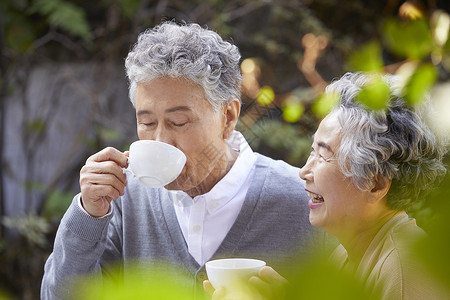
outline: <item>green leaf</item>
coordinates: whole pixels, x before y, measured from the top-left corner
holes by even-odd
[[[417,19],[406,22],[402,22],[392,18],[387,20],[383,25],[383,35],[387,47],[395,54],[401,57],[412,59],[421,59],[430,54],[433,47],[433,40],[431,31],[427,22],[423,19]]]
[[[24,216],[6,217],[1,218],[1,223],[6,227],[16,230],[28,240],[32,244],[43,246],[47,245],[46,235],[50,230],[50,225],[47,220],[32,213]]]
[[[258,93],[257,98],[258,103],[263,106],[267,106],[272,103],[275,97],[275,94],[273,90],[270,86],[265,86],[261,88]]]
[[[371,41],[362,47],[350,57],[350,64],[355,70],[360,71],[368,72],[373,71],[377,71],[381,70],[383,66],[383,62],[381,52],[381,45],[376,41]]]
[[[426,63],[421,65],[410,78],[404,89],[404,97],[407,102],[411,105],[416,105],[422,102],[426,93],[427,93],[434,84],[437,78],[437,70],[431,63]]]
[[[381,78],[377,78],[372,82],[363,87],[357,96],[357,99],[363,104],[369,108],[375,110],[381,110],[385,108],[389,102],[390,92],[389,88],[385,82]]]
[[[35,133],[40,133],[44,132],[46,128],[46,124],[44,120],[39,119],[35,119],[31,121],[30,121],[27,126],[29,131]]]
[[[127,276],[126,280],[119,280],[123,275],[119,267],[109,269],[111,276],[105,277],[100,281],[97,277],[83,276],[78,282],[74,281],[75,285],[74,288],[79,291],[80,299],[91,300],[101,300],[146,299],[177,300],[192,299],[192,289],[181,283],[180,280],[187,280],[182,276],[180,276],[181,270],[173,266],[162,264],[153,263],[147,267],[145,262],[135,263],[130,262],[127,266]],[[153,270],[150,274],[148,270]]]
[[[30,12],[34,12],[46,17],[49,24],[55,27],[66,31],[87,41],[91,38],[91,34],[89,25],[86,19],[84,11],[80,8],[71,3],[60,0],[36,0],[30,10]]]
[[[27,191],[36,191],[41,192],[45,190],[45,186],[42,182],[38,181],[25,181],[23,184],[23,188]]]
[[[23,19],[16,20],[16,22],[7,28],[6,33],[6,42],[7,46],[14,50],[18,52],[23,53],[27,52],[31,47],[34,41],[35,37],[34,29],[28,22]]]
[[[334,105],[338,103],[340,99],[338,95],[334,93],[324,93],[316,100],[312,106],[312,111],[316,116],[321,118],[324,117],[330,112]]]
[[[118,3],[123,13],[126,17],[130,17],[134,15],[138,10],[140,6],[141,0],[118,0]]]
[[[57,190],[53,190],[50,194],[45,204],[43,214],[50,219],[54,217],[58,217],[62,216],[70,205],[73,198],[73,194],[68,192],[64,192]]]
[[[0,300],[12,300],[13,298],[7,295],[6,292],[0,290]]]
[[[98,133],[101,138],[106,141],[116,141],[120,139],[121,137],[121,136],[120,132],[114,129],[104,128],[106,127],[101,127],[99,128],[98,129]]]
[[[296,122],[300,119],[304,112],[304,106],[299,101],[293,100],[292,100],[288,98],[287,101],[285,101],[282,114],[284,120],[290,123],[292,123]]]

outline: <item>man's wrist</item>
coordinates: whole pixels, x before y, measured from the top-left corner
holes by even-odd
[[[109,205],[109,208],[106,214],[102,216],[99,217],[91,215],[84,207],[81,194],[80,193],[78,200],[78,205],[81,210],[88,215],[95,218],[100,218],[98,219],[109,217],[112,213],[112,207],[113,206]]]

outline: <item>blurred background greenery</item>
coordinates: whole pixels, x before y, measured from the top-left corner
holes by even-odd
[[[243,109],[238,128],[246,137],[254,150],[301,167],[309,154],[312,133],[333,102],[333,98],[321,96],[326,84],[347,71],[367,71],[403,74],[406,78],[404,95],[412,105],[418,103],[425,92],[432,92],[437,113],[432,120],[445,138],[450,132],[450,75],[449,2],[436,0],[345,0],[208,0],[3,0],[0,5],[0,151],[2,161],[0,175],[0,299],[37,299],[45,260],[51,251],[53,239],[60,219],[72,198],[79,191],[78,182],[79,170],[88,156],[109,145],[124,150],[136,138],[133,108],[127,98],[127,89],[123,63],[128,51],[140,32],[165,20],[195,22],[209,27],[236,44],[242,52],[243,92]],[[427,200],[417,204],[409,213],[418,220],[418,224],[430,233],[430,240],[418,246],[420,257],[443,284],[449,287],[450,219],[449,176]],[[377,83],[364,91],[361,100],[375,108],[383,107],[383,86]],[[336,289],[324,289],[315,299],[349,299],[350,285],[341,278],[341,295],[336,294]],[[306,286],[324,274],[324,265],[313,264],[307,273],[299,275]],[[305,298],[315,292],[305,289]]]

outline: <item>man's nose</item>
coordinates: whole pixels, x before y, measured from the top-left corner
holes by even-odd
[[[174,145],[174,142],[172,137],[169,131],[162,126],[158,126],[158,127],[155,133],[154,140],[165,143],[169,144]]]

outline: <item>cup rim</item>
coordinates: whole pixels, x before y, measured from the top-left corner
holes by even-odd
[[[225,258],[223,259],[217,259],[206,262],[205,267],[224,270],[237,270],[242,269],[240,270],[259,268],[266,266],[266,262],[262,260],[258,259],[248,258]],[[239,267],[221,266],[215,265],[215,263],[221,261],[250,261],[258,264],[256,265],[244,267]]]
[[[170,144],[164,142],[153,140],[136,140],[130,144],[130,149],[133,144],[143,143],[144,144],[160,144],[171,149],[175,149],[179,151],[184,154],[180,149]]]

